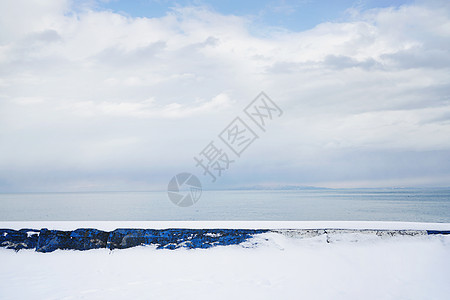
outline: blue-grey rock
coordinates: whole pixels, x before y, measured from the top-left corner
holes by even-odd
[[[450,235],[450,231],[442,230],[427,230],[427,234],[430,235],[437,234],[446,235]]]
[[[38,230],[30,229],[22,229],[17,231],[9,229],[0,229],[0,247],[4,247],[8,249],[13,249],[17,251],[23,249],[34,249],[37,244],[39,232]]]
[[[238,229],[117,229],[111,232],[107,232],[95,229],[79,229],[72,231],[49,230],[44,228],[40,230],[30,229],[13,230],[9,229],[0,229],[0,247],[17,250],[26,249],[35,249],[39,252],[51,252],[58,249],[83,250],[102,248],[115,249],[123,249],[143,245],[150,245],[158,249],[197,248],[208,248],[216,246],[237,245],[246,241],[255,235],[266,232],[279,233],[291,237],[302,238],[325,234],[347,233],[352,232],[371,234],[375,234],[379,236],[386,236],[405,235],[412,236],[420,234],[450,234],[450,231],[422,230],[364,230],[334,229],[260,230]]]
[[[80,250],[84,250],[101,248],[105,248],[108,239],[109,233],[95,229],[79,229],[72,231],[64,231],[41,229],[39,236],[38,242],[36,247],[36,251],[41,252],[51,252],[58,249]]]
[[[164,229],[160,230],[148,229],[117,229],[110,233],[107,245],[108,249],[122,249],[142,245],[152,245],[159,249],[176,249],[181,247],[188,248],[208,248],[220,245],[237,245],[247,240],[256,234],[266,232],[269,230],[223,229]]]

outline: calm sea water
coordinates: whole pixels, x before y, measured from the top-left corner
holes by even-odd
[[[0,194],[0,221],[27,221],[50,220],[54,221],[75,220],[197,220],[278,220],[301,221],[314,220],[397,221],[438,222],[450,222],[450,189],[435,189],[361,190],[309,190],[287,191],[203,191],[202,197],[194,206],[187,208],[180,208],[170,202],[166,192],[107,192],[85,193],[44,193],[22,194]]]

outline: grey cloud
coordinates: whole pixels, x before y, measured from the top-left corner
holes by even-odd
[[[392,94],[393,99],[399,99],[391,102],[389,109],[398,110],[411,110],[424,108],[437,107],[445,107],[450,105],[450,83],[444,84],[446,83],[441,84],[438,83],[434,84],[430,84],[426,86],[421,86],[417,87],[413,86],[402,90],[394,91]]]
[[[111,12],[90,12],[88,17],[73,18],[57,14],[54,18],[57,30],[31,29],[0,50],[0,140],[0,190],[52,189],[54,183],[63,189],[75,182],[98,182],[100,186],[127,183],[130,189],[145,181],[163,182],[180,169],[196,170],[192,157],[213,139],[263,89],[285,112],[274,135],[268,130],[223,179],[222,183],[263,182],[267,180],[299,184],[311,182],[369,180],[450,176],[448,160],[450,146],[448,117],[450,88],[446,54],[446,36],[423,34],[436,29],[421,19],[422,34],[412,34],[406,26],[395,26],[396,40],[380,27],[393,28],[395,23],[408,24],[416,20],[416,9],[410,14],[395,10],[389,11],[391,18],[386,26],[384,16],[373,24],[361,17],[360,23],[370,23],[363,26],[352,22],[335,24],[329,23],[306,32],[280,31],[277,36],[256,36],[246,27],[232,18],[204,10],[196,15],[181,13],[172,19],[118,18]],[[191,107],[197,107],[224,93],[235,105],[228,110],[219,106],[180,119],[167,117],[167,110],[179,111]],[[411,44],[424,45],[405,51],[397,51]],[[149,36],[158,41],[141,47]],[[162,111],[166,112],[166,117],[157,115]]]
[[[209,36],[204,42],[198,43],[198,46],[201,48],[209,46],[217,46],[219,44],[220,40],[220,39],[217,38],[212,36]]]
[[[381,68],[381,64],[372,58],[367,59],[362,61],[359,61],[353,58],[348,56],[338,55],[327,55],[324,60],[324,64],[329,67],[336,69],[357,68],[361,68],[367,70],[377,68]]]
[[[316,61],[296,62],[282,61],[276,62],[265,69],[269,73],[279,74],[284,73],[293,73],[303,71],[310,69],[328,68],[335,70],[342,70],[350,68],[360,68],[366,70],[379,69],[383,68],[382,64],[371,58],[361,61],[359,61],[351,57],[342,55],[328,55],[321,61]]]
[[[159,41],[150,44],[146,46],[137,48],[130,51],[127,51],[117,46],[107,48],[102,51],[94,56],[93,59],[100,62],[108,65],[124,67],[140,65],[145,64],[152,61],[156,58],[157,54],[162,52],[167,46],[165,41]]]
[[[442,112],[444,113],[440,113],[432,117],[427,118],[421,121],[421,124],[425,124],[440,123],[450,123],[450,112]]]
[[[440,69],[450,68],[450,50],[438,49],[423,49],[417,47],[410,49],[401,51],[391,54],[385,54],[381,56],[381,58],[395,67],[403,69],[419,68]]]
[[[261,163],[261,160],[256,160],[243,162],[243,166],[239,166],[239,177],[225,179],[229,185],[239,185],[239,181],[243,178],[249,178],[253,183],[264,182],[285,182],[293,184],[310,184],[320,182],[371,181],[392,181],[393,187],[398,179],[407,178],[418,178],[431,176],[447,178],[450,167],[450,161],[446,158],[450,157],[450,150],[430,151],[411,151],[355,149],[336,149],[332,151],[320,151],[314,155],[311,155],[309,163],[292,165],[277,164],[273,161],[268,164]],[[258,169],[258,174],[253,173],[253,169]]]
[[[279,61],[274,63],[266,68],[266,72],[276,74],[286,74],[304,71],[310,69],[320,69],[327,68],[335,70],[342,70],[350,68],[358,68],[363,69],[367,71],[375,69],[383,69],[383,65],[371,57],[363,61],[359,61],[351,57],[342,55],[328,55],[321,61],[309,61],[298,63],[300,62]]]
[[[305,65],[306,64],[301,63],[282,61],[278,62],[276,62],[266,68],[266,72],[268,73],[279,74],[287,74],[297,72],[302,69]]]
[[[48,29],[43,31],[30,34],[25,40],[28,44],[30,42],[51,43],[61,41],[62,41],[62,38],[56,30],[50,29]]]

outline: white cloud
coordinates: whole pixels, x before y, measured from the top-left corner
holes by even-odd
[[[191,105],[186,105],[176,102],[165,105],[156,105],[154,99],[150,99],[142,101],[136,102],[98,102],[91,101],[70,103],[69,105],[62,105],[56,110],[70,112],[87,117],[99,117],[108,116],[127,117],[134,118],[138,117],[143,118],[183,118],[195,116],[201,114],[209,114],[229,108],[232,102],[226,94],[220,94],[207,101],[200,101]],[[35,100],[28,100],[28,102],[21,101],[20,103],[35,103]]]
[[[153,167],[155,176],[164,182],[163,174],[173,166],[195,169],[190,159],[230,121],[261,90],[265,90],[286,112],[274,129],[265,136],[247,158],[249,164],[266,164],[278,173],[280,181],[309,182],[304,176],[285,178],[295,168],[302,173],[305,160],[329,160],[331,150],[350,154],[357,149],[364,151],[450,151],[448,114],[450,110],[450,49],[450,8],[446,5],[419,4],[366,11],[352,11],[347,22],[321,24],[307,31],[296,32],[267,29],[265,36],[254,35],[249,29],[252,21],[243,17],[221,15],[201,7],[177,8],[161,18],[133,18],[106,11],[74,8],[75,3],[63,1],[3,1],[0,5],[0,167],[0,180],[17,173],[17,178],[38,166],[70,172],[79,166],[81,179],[84,169],[103,174],[109,164],[116,165],[118,174],[141,173]],[[370,173],[343,175],[335,169],[336,178],[319,177],[313,182],[328,182],[341,180],[351,182],[372,180]],[[345,169],[358,168],[343,154],[348,160]],[[187,141],[185,149],[180,149],[180,141]],[[143,151],[150,145],[153,151]],[[370,169],[370,157],[365,161]],[[262,156],[272,157],[267,162]]]

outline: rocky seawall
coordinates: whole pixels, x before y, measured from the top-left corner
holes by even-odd
[[[111,250],[128,248],[143,245],[149,245],[154,246],[158,249],[197,248],[208,248],[221,245],[234,245],[242,243],[257,234],[266,232],[269,230],[237,229],[117,229],[111,232],[88,228],[78,229],[71,231],[48,230],[44,228],[39,230],[31,229],[12,230],[10,229],[0,229],[0,247],[16,250],[27,249],[34,249],[38,252],[51,252],[58,249],[69,250],[85,250],[102,248],[106,248]]]
[[[18,230],[6,229],[0,229],[0,247],[16,250],[27,249],[34,249],[38,252],[52,252],[58,249],[65,250],[85,250],[103,248],[113,250],[145,245],[153,246],[157,249],[198,248],[208,248],[216,246],[237,245],[242,243],[259,234],[270,232],[293,238],[310,238],[323,235],[327,235],[327,242],[336,240],[334,237],[344,234],[367,234],[382,237],[450,234],[450,231],[426,230],[383,230],[361,229],[283,229],[279,230],[267,229],[118,229],[111,231],[105,231],[89,228],[83,228],[70,231],[50,230],[44,228],[39,230],[33,229],[22,229]]]

